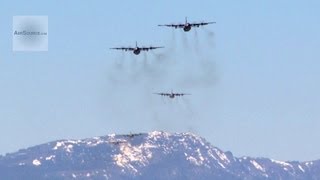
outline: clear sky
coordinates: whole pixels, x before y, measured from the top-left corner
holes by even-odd
[[[204,0],[187,2],[166,0],[155,2],[145,0],[127,1],[80,1],[70,0],[40,1],[36,0],[22,1],[3,0],[0,9],[0,154],[59,139],[72,138],[82,138],[115,133],[146,132],[157,130],[176,132],[191,131],[205,138],[214,145],[224,150],[229,150],[237,156],[267,157],[282,160],[298,160],[302,161],[320,159],[320,130],[320,50],[320,2],[315,0],[303,1],[276,0],[262,1],[222,1]],[[49,52],[12,52],[12,17],[18,15],[41,15],[48,16]],[[188,33],[159,26],[157,24],[183,22],[186,15],[190,21],[214,21],[218,23]],[[142,45],[167,46],[165,49],[138,56],[109,50],[110,47],[132,45],[137,41]],[[172,101],[152,94],[154,92],[164,92],[172,90],[189,93],[193,95]]]

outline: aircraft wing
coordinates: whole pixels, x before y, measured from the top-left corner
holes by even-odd
[[[172,27],[177,28],[183,28],[184,26],[184,24],[166,24],[162,25],[157,25],[160,26]]]
[[[178,96],[182,96],[186,95],[190,95],[192,94],[181,93],[177,93],[173,95]]]
[[[213,24],[217,22],[202,22],[200,23],[191,23],[190,25],[194,27],[205,26],[203,25]]]
[[[153,93],[155,94],[163,96],[170,96],[170,94],[168,93]]]
[[[117,47],[115,48],[111,48],[109,49],[120,50],[129,51],[133,51],[134,49],[135,48],[127,47]]]
[[[144,51],[146,51],[160,48],[165,48],[163,47],[155,47],[151,46],[149,47],[141,47],[140,49]]]

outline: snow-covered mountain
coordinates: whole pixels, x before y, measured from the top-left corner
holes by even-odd
[[[143,134],[117,135],[114,134],[110,135],[79,140],[60,140],[36,146],[3,156],[0,156],[0,179],[21,179],[25,180],[30,179],[135,179],[146,179],[150,180],[163,179],[193,179],[197,180],[206,179],[221,179],[225,180],[246,179],[297,179],[316,180],[320,179],[320,161],[302,162],[285,162],[264,158],[255,158],[245,157],[237,158],[233,156],[231,152],[225,152],[209,144],[206,140],[191,133],[169,133],[157,131]]]

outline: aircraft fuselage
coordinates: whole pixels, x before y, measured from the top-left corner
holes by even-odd
[[[136,49],[132,52],[136,55],[139,55],[141,51],[140,50],[139,48]]]
[[[186,33],[187,32],[191,30],[191,25],[187,23],[187,24],[184,25],[183,29]]]

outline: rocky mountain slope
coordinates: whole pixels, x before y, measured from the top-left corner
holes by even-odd
[[[225,180],[248,179],[298,179],[315,180],[320,179],[320,161],[302,162],[285,162],[264,158],[236,157],[230,152],[225,152],[209,144],[206,140],[191,133],[169,133],[157,131],[143,134],[117,135],[114,134],[110,135],[79,140],[61,140],[48,143],[21,150],[17,152],[0,156],[0,179],[114,179],[194,179],[198,180],[203,179],[221,179]]]

